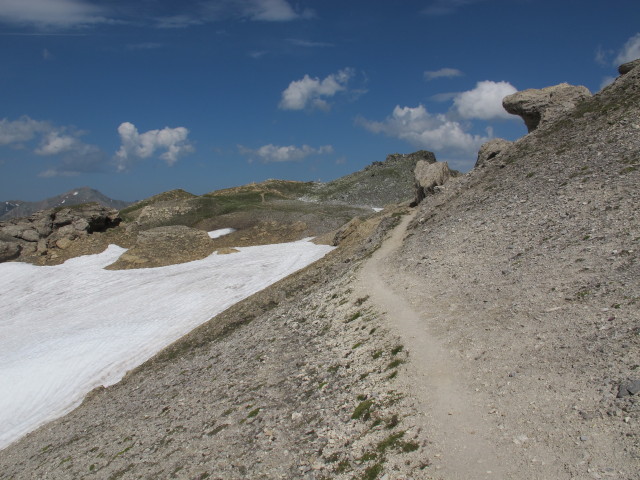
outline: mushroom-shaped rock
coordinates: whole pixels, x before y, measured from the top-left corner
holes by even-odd
[[[573,109],[579,103],[585,99],[591,97],[590,91],[585,86],[576,86],[564,83],[541,89],[529,89],[506,96],[503,100],[503,106],[507,112],[522,117],[528,129],[529,133],[533,131],[542,123],[553,121],[566,112]]]
[[[496,157],[505,150],[509,148],[513,143],[507,140],[499,138],[494,139],[490,140],[482,145],[479,150],[476,163],[474,169],[485,165],[489,161]]]
[[[410,206],[416,206],[425,198],[428,193],[434,193],[435,187],[444,185],[452,175],[452,171],[450,170],[447,162],[439,162],[429,163],[423,160],[419,160],[414,170],[415,182],[415,198]]]
[[[624,75],[628,73],[635,68],[639,66],[640,66],[640,58],[623,64],[618,67],[618,71],[620,75]]]

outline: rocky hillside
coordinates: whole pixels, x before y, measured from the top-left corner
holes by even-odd
[[[126,207],[130,202],[111,199],[98,191],[87,187],[81,187],[54,197],[35,202],[13,202],[11,201],[5,202],[5,209],[0,211],[0,221],[4,221],[15,218],[27,217],[39,211],[88,203],[96,203],[102,206],[114,209],[120,209]]]
[[[640,202],[640,69],[637,65],[600,93],[558,106],[548,91],[530,91],[522,104],[541,119],[518,142],[494,142],[481,150],[477,169],[441,184],[421,183],[425,197],[413,210],[407,204],[347,223],[332,236],[338,248],[322,260],[225,311],[126,376],[119,384],[92,392],[80,408],[34,432],[0,452],[0,479],[52,478],[323,479],[636,479],[640,466],[640,293]],[[279,196],[264,185],[241,189],[258,206]]]

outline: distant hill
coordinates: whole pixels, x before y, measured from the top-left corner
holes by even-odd
[[[26,202],[18,200],[7,200],[9,201],[5,201],[0,204],[0,219],[9,212],[13,210]]]
[[[94,202],[104,206],[114,208],[119,210],[128,206],[131,202],[111,199],[98,191],[87,187],[81,187],[67,192],[60,195],[35,202],[17,201],[4,201],[0,210],[0,220],[5,220],[13,218],[26,217],[38,211],[57,207],[75,205]]]

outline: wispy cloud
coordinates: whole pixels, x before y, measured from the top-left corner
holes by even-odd
[[[178,12],[173,15],[156,18],[156,25],[161,28],[182,28],[225,20],[244,20],[264,22],[286,22],[313,18],[315,14],[312,10],[308,9],[299,10],[295,8],[286,0],[207,0],[197,3],[195,7],[186,10],[180,6]]]
[[[0,145],[18,149],[29,149],[36,155],[47,159],[53,165],[39,175],[44,177],[65,176],[77,175],[81,173],[103,171],[107,162],[107,155],[99,147],[84,142],[81,138],[86,133],[73,127],[58,126],[46,121],[35,120],[27,116],[23,116],[18,119],[11,121],[5,118],[0,121]]]
[[[164,151],[159,156],[167,165],[171,166],[177,162],[180,157],[193,152],[195,149],[188,139],[189,130],[184,127],[178,127],[174,128],[166,127],[160,130],[150,130],[140,134],[134,124],[125,121],[117,128],[121,141],[121,145],[115,156],[116,167],[118,171],[126,171],[135,160],[148,158],[154,155],[158,151]]]
[[[422,10],[422,13],[431,16],[437,16],[453,14],[459,9],[465,6],[487,0],[433,0],[429,5]]]
[[[268,144],[256,149],[251,149],[238,144],[238,149],[241,154],[252,159],[256,158],[265,163],[300,161],[309,156],[314,155],[332,154],[334,150],[331,145],[322,146],[317,148],[311,147],[307,145],[303,145],[300,147],[292,145],[286,146],[277,146],[272,144]]]
[[[109,22],[109,12],[105,7],[96,5],[84,0],[1,0],[0,5],[0,21],[6,23],[42,27],[76,27]]]
[[[425,79],[429,81],[440,78],[452,78],[462,76],[465,74],[463,72],[457,69],[453,68],[443,68],[433,71],[425,71],[424,74]]]
[[[637,33],[628,40],[621,49],[613,62],[617,65],[632,61],[640,58],[640,33]]]
[[[303,47],[308,48],[318,48],[335,47],[335,44],[324,42],[317,42],[301,39],[297,39],[291,38],[286,41],[295,46]]]
[[[334,74],[330,74],[322,80],[305,75],[301,80],[292,81],[289,85],[282,93],[279,108],[286,110],[302,110],[306,108],[325,110],[326,111],[330,109],[330,104],[326,99],[334,96],[339,92],[345,92],[349,81],[355,74],[354,70],[350,68],[346,68]]]

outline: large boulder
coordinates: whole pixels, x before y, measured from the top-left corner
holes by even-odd
[[[4,262],[18,258],[21,252],[22,248],[20,244],[16,242],[10,241],[6,241],[0,240],[0,262]]]
[[[639,66],[640,66],[640,59],[637,59],[623,64],[618,67],[618,71],[620,75],[624,75],[628,73],[635,68]]]
[[[565,83],[557,85],[540,89],[529,89],[506,96],[503,100],[503,106],[507,112],[522,117],[528,129],[529,133],[535,130],[541,124],[552,121],[574,108],[579,103],[592,95],[585,86],[575,86]]]
[[[139,233],[134,246],[122,255],[117,261],[106,268],[113,270],[159,267],[202,259],[212,254],[216,248],[213,239],[209,237],[207,232],[184,226],[164,226],[150,229]]]
[[[479,150],[476,163],[474,168],[482,167],[489,161],[495,158],[501,153],[509,148],[513,143],[504,139],[498,138],[490,140],[482,145]]]
[[[434,193],[436,187],[444,185],[452,175],[452,171],[450,170],[447,162],[437,162],[431,163],[419,159],[414,170],[415,182],[415,197],[410,206],[415,206],[421,202],[429,193]]]

